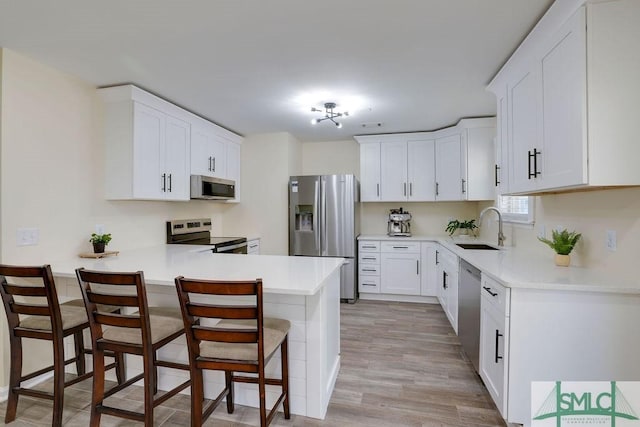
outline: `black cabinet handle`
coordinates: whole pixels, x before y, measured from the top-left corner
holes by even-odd
[[[377,190],[377,195],[379,198],[380,194],[380,184],[378,183],[376,184]]]
[[[216,168],[216,159],[214,156],[212,159],[212,166],[213,170],[211,171],[215,172]]]
[[[531,162],[532,154],[530,150],[528,150],[528,177],[529,181],[532,177],[534,177],[536,176],[531,173]]]
[[[483,289],[489,293],[492,297],[494,297],[498,295],[498,293],[494,293],[492,292],[490,287],[483,287]]]
[[[372,286],[374,287],[378,285],[374,284],[362,283],[363,286]]]
[[[410,247],[406,246],[393,246],[394,249],[407,249]]]
[[[168,177],[169,184],[168,189],[169,192],[172,192],[172,174],[169,174]]]
[[[495,362],[496,364],[500,362],[498,361],[504,357],[498,355],[499,343],[499,337],[500,337],[504,336],[498,332],[500,331],[497,328],[495,331]]]
[[[404,188],[403,192],[404,196],[407,196],[407,184],[405,183],[403,184]]]
[[[416,260],[416,273],[417,275],[421,274],[419,272],[419,260]]]
[[[466,193],[466,189],[465,184],[466,184],[466,180],[462,179],[461,180],[461,190],[462,194],[465,194]]]
[[[439,194],[439,184],[437,181],[435,185],[436,186],[435,189],[435,193],[437,197]]]
[[[212,171],[212,157],[210,157],[208,158],[209,164],[208,170],[211,171]]]
[[[436,250],[435,255],[435,264],[437,265],[439,264],[439,260],[438,255],[439,255],[439,251]]]
[[[363,268],[362,271],[371,272],[375,272],[378,270],[374,269],[367,269]]]
[[[377,259],[373,257],[364,257],[361,259],[366,260],[370,260],[374,261]]]
[[[500,183],[498,176],[498,175],[500,168],[501,167],[496,164],[495,166],[495,170],[494,174],[495,178],[495,186],[497,187]]]
[[[162,192],[166,192],[166,174],[162,174],[163,185],[162,186]]]
[[[448,276],[446,271],[443,271],[443,288],[446,289],[448,288],[447,280],[447,276]]]
[[[409,196],[412,196],[412,183],[410,183],[409,186]]]
[[[542,153],[535,148],[534,149],[533,155],[534,165],[534,178],[541,174],[542,173],[538,171],[537,162],[537,156]]]

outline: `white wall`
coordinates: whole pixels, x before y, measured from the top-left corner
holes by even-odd
[[[300,174],[301,156],[301,144],[288,133],[272,133],[248,136],[243,142],[242,159],[242,174],[241,203],[230,208],[225,214],[224,231],[226,235],[237,235],[261,238],[261,254],[280,255],[288,255],[288,176]]]
[[[165,243],[165,221],[174,218],[213,217],[215,231],[222,232],[224,213],[230,206],[206,201],[194,201],[186,203],[160,202],[104,201],[103,196],[102,126],[100,102],[95,94],[95,87],[74,77],[38,63],[4,48],[2,58],[1,91],[0,178],[0,254],[3,263],[54,263],[57,258],[74,256],[80,252],[92,250],[88,240],[96,224],[104,224],[113,237],[109,249],[119,250]],[[39,243],[35,246],[16,246],[16,232],[20,227],[33,227],[39,229]],[[5,317],[2,313],[1,336],[5,363],[0,376],[0,387],[6,385],[8,368],[7,338],[5,334]],[[30,346],[25,363],[25,371],[44,361],[48,348],[41,353]],[[28,358],[29,353],[43,355],[37,363]],[[78,257],[78,267],[83,261]]]

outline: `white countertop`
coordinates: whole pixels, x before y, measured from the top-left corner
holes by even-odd
[[[556,290],[640,294],[640,278],[628,278],[614,272],[605,272],[583,267],[561,267],[555,266],[552,253],[548,256],[516,247],[507,246],[496,251],[464,249],[459,247],[454,243],[485,243],[497,247],[496,242],[485,242],[473,239],[455,240],[449,237],[435,236],[392,237],[384,235],[363,235],[357,239],[362,240],[424,241],[431,241],[439,243],[479,269],[485,274],[512,288],[522,288]]]
[[[181,275],[190,278],[224,280],[251,280],[257,278],[263,278],[263,289],[265,293],[272,293],[306,295],[315,295],[325,284],[326,279],[342,265],[344,258],[297,257],[258,255],[215,254],[210,251],[211,246],[187,245],[162,245],[152,247],[123,251],[116,256],[111,256],[99,259],[81,258],[77,257],[50,263],[55,277],[75,277],[75,269],[81,267],[94,270],[111,271],[144,271],[145,283],[153,285],[175,286],[174,278]]]

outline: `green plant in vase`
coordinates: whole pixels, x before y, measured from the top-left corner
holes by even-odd
[[[574,231],[570,232],[566,229],[562,230],[553,230],[551,240],[541,237],[537,239],[546,244],[556,252],[555,261],[557,266],[569,266],[570,262],[570,254],[581,237],[581,234]]]
[[[104,234],[100,234],[92,233],[91,237],[89,241],[93,244],[94,253],[104,253],[105,247],[112,240],[111,233]]]

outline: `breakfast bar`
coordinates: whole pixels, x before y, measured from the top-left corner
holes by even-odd
[[[340,270],[343,258],[329,258],[214,254],[205,246],[183,245],[162,245],[122,252],[117,256],[95,259],[64,259],[51,264],[60,297],[81,297],[74,269],[81,267],[92,270],[120,272],[142,270],[144,274],[149,305],[158,306],[178,307],[174,278],[180,276],[198,279],[221,280],[242,280],[263,278],[264,315],[286,319],[292,323],[289,338],[289,366],[291,413],[319,419],[324,419],[340,366]],[[167,350],[159,354],[165,360],[188,363],[186,340],[182,337],[166,346]],[[238,404],[258,407],[257,387],[248,384],[236,384],[235,399]],[[205,396],[212,399],[224,386],[224,375],[220,372],[206,372],[205,377]],[[168,389],[185,380],[189,373],[159,369],[159,389]],[[141,358],[128,357],[127,362],[127,378],[142,372]],[[267,374],[279,376],[279,358],[277,354],[267,366]],[[279,393],[267,387],[267,406],[273,405]]]

